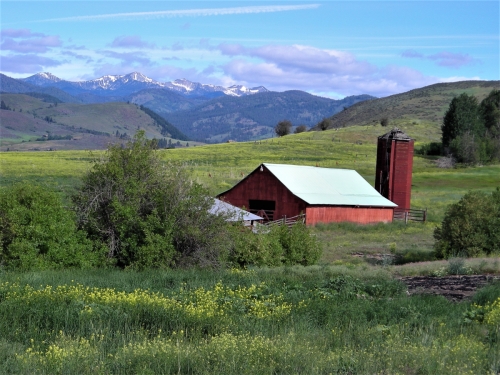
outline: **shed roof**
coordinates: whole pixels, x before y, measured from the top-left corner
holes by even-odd
[[[241,221],[239,220],[247,221],[262,220],[263,218],[257,215],[251,213],[247,211],[241,209],[226,202],[222,201],[218,199],[214,199],[214,203],[209,211],[212,214],[217,215],[221,214],[228,215],[227,221]]]
[[[264,163],[263,165],[296,196],[303,200],[307,203],[313,205],[337,205],[360,206],[397,207],[397,205],[382,196],[358,173],[354,170],[278,164],[272,164]]]

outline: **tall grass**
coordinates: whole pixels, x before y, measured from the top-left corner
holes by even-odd
[[[386,271],[347,270],[342,267],[314,267],[219,271],[154,271],[145,273],[120,271],[7,273],[0,274],[0,373],[61,374],[132,374],[180,373],[185,374],[319,374],[337,373],[466,374],[492,373],[500,369],[498,341],[486,339],[495,329],[481,323],[464,323],[463,315],[469,307],[467,303],[453,304],[440,297],[406,296],[403,285],[391,279]],[[487,304],[494,295],[486,293],[481,300]]]

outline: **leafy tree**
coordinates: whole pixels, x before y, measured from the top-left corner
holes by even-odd
[[[380,121],[381,126],[386,127],[389,125],[389,121],[390,122],[388,117],[383,117]]]
[[[328,129],[332,126],[332,120],[328,118],[324,118],[315,126],[318,128],[322,131],[324,131]]]
[[[454,139],[464,134],[468,134],[477,137],[482,137],[484,134],[484,127],[481,123],[478,103],[476,98],[463,93],[459,96],[454,98],[451,102],[448,109],[445,114],[442,127],[442,141],[443,147],[448,147]]]
[[[96,266],[100,260],[97,252],[93,251],[92,245],[83,232],[77,231],[73,213],[65,208],[62,201],[56,193],[48,190],[44,187],[23,183],[0,189],[0,267],[19,270],[51,269],[73,267],[82,268]]]
[[[305,125],[301,125],[297,126],[294,132],[296,134],[301,133],[307,131],[307,126]]]
[[[105,244],[107,260],[120,267],[147,268],[163,268],[192,265],[205,266],[220,266],[228,253],[229,243],[226,239],[227,225],[224,216],[213,216],[208,212],[213,202],[205,189],[190,180],[183,169],[175,165],[161,162],[155,150],[156,142],[147,140],[144,131],[140,131],[125,146],[113,145],[109,146],[104,158],[95,162],[91,170],[84,176],[82,185],[73,199],[78,217],[79,226],[85,230],[94,241]]]
[[[472,191],[463,196],[457,203],[450,205],[446,211],[445,216],[440,227],[437,227],[434,233],[436,255],[441,258],[446,258],[459,255],[471,257],[496,253],[500,254],[500,189],[498,188],[492,194],[488,194],[478,191]]]
[[[275,132],[279,137],[284,136],[290,134],[293,124],[288,120],[283,120],[279,122],[278,123],[275,127]]]

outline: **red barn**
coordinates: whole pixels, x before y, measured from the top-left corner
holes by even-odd
[[[276,220],[285,217],[292,217],[305,212],[307,225],[313,225],[320,222],[351,222],[363,224],[382,222],[391,222],[393,218],[393,210],[397,205],[383,197],[365,180],[354,170],[263,163],[257,168],[232,188],[216,196],[238,207],[245,207],[251,212],[266,212],[268,220]]]

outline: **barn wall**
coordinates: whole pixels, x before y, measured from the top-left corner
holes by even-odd
[[[306,204],[294,195],[271,173],[263,166],[263,171],[257,170],[255,171],[229,191],[220,195],[220,198],[238,207],[245,207],[248,209],[250,205],[250,200],[271,200],[276,202],[276,208],[274,216],[275,220],[280,219],[284,216],[290,217],[298,215],[305,212]]]
[[[393,208],[371,207],[353,207],[331,206],[313,206],[306,208],[306,225],[314,225],[318,223],[341,222],[351,222],[361,224],[366,224],[382,222],[392,222],[393,216]]]

